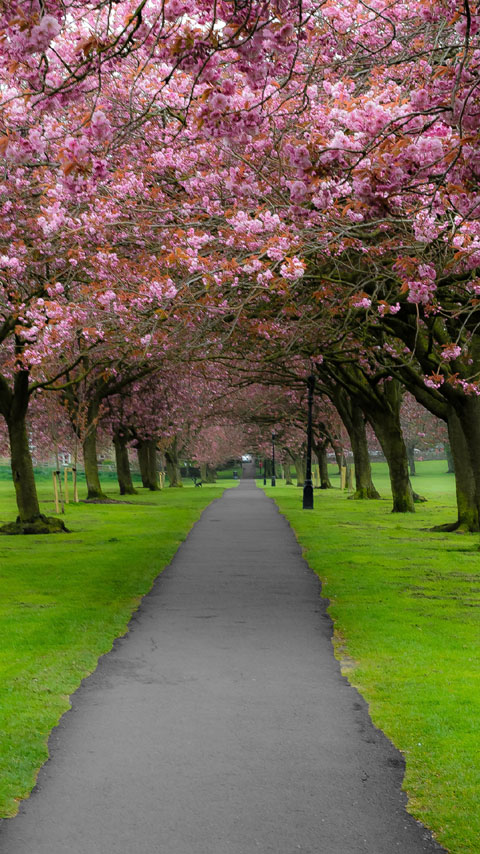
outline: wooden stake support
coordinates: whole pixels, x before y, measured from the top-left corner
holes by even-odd
[[[344,490],[346,486],[347,473],[347,469],[345,466],[341,466],[341,489]]]
[[[77,471],[76,467],[72,467],[73,484],[73,488],[74,498],[73,496],[74,503],[79,503],[78,493],[77,480]]]
[[[70,473],[72,475],[73,497],[73,503],[79,503],[78,495],[77,480],[77,472],[75,467],[64,467],[64,489],[65,503],[68,504],[69,502],[69,486],[68,477]]]
[[[56,471],[52,471],[54,493],[55,511],[58,515],[60,513],[59,496],[59,492],[58,483],[59,473]]]
[[[68,473],[72,471],[70,468],[66,467],[64,469],[64,489],[65,503],[69,505],[69,496],[68,477]]]
[[[161,471],[158,472],[159,479],[159,483],[160,489],[163,489],[165,484],[165,473]]]

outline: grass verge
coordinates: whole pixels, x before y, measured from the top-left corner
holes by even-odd
[[[154,493],[142,489],[138,496],[127,497],[130,504],[86,505],[68,505],[64,519],[72,533],[38,536],[0,536],[0,678],[2,686],[0,704],[0,817],[11,817],[17,812],[18,800],[28,796],[35,783],[38,770],[48,757],[47,742],[50,732],[70,706],[69,697],[78,687],[82,679],[94,670],[99,657],[111,649],[114,639],[126,633],[129,619],[155,578],[170,561],[181,542],[206,506],[233,483],[224,482],[220,485],[170,490]],[[16,516],[12,483],[0,481],[0,522],[10,521]],[[38,482],[43,512],[51,515],[53,511],[51,477],[40,478]],[[110,497],[119,498],[118,491],[111,490]]]
[[[434,831],[438,840],[453,854],[477,854],[480,850],[480,813],[477,806],[480,781],[480,560],[478,535],[438,534],[424,529],[456,519],[453,476],[445,475],[446,462],[419,463],[414,488],[429,499],[426,505],[417,505],[415,514],[392,514],[385,465],[374,464],[374,481],[386,500],[365,502],[349,501],[341,490],[315,491],[315,510],[302,511],[302,491],[291,486],[263,487],[292,525],[311,568],[320,576],[335,628],[334,647],[343,672],[368,701],[372,719],[404,754],[406,761],[405,787],[410,812]]]

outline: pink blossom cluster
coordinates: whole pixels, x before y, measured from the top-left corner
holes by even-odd
[[[291,281],[295,281],[303,277],[305,272],[305,265],[303,261],[296,256],[287,259],[280,267],[280,272],[283,278]]]
[[[458,358],[462,354],[462,349],[460,345],[451,344],[445,345],[442,349],[442,356],[443,360],[447,361],[451,361]]]

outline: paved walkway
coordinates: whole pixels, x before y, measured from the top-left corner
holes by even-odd
[[[242,463],[242,479],[255,479],[256,475],[256,464],[254,460],[250,462],[246,462]]]
[[[23,804],[19,816],[0,825],[0,854],[290,854],[393,854],[417,854],[439,850],[423,827],[407,816],[401,791],[402,763],[400,756],[370,723],[364,702],[341,675],[330,646],[331,625],[319,594],[319,582],[303,561],[291,531],[274,506],[252,482],[244,481],[207,509],[134,618],[128,636],[119,641],[73,698],[73,710],[65,715],[50,741],[51,759],[43,769],[33,796]]]

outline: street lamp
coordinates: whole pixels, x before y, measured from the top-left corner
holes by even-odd
[[[264,458],[263,467],[263,485],[265,486],[267,482],[267,462],[266,458]]]
[[[310,375],[307,380],[308,392],[308,407],[307,430],[307,449],[306,474],[303,492],[303,509],[313,509],[314,505],[313,495],[312,472],[312,413],[315,379],[314,375]]]
[[[276,433],[272,432],[272,469],[271,486],[274,487],[276,486],[275,469],[275,434]]]

